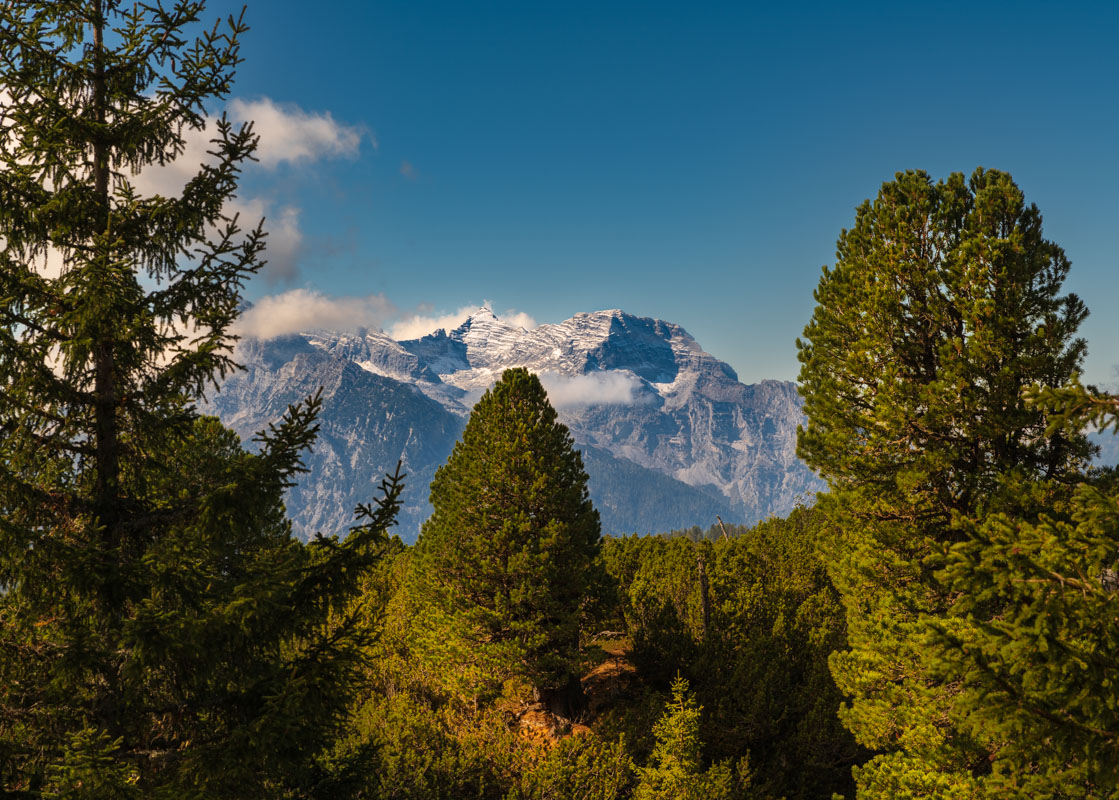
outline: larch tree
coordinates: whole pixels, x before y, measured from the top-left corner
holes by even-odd
[[[966,539],[966,522],[1001,509],[1028,514],[1030,498],[1005,489],[1008,479],[1068,485],[1076,481],[1090,448],[1080,433],[1049,429],[1049,415],[1024,397],[1027,386],[1060,387],[1069,381],[1083,358],[1084,342],[1074,336],[1087,311],[1077,297],[1059,293],[1070,264],[1061,248],[1043,237],[1041,215],[1006,173],[978,168],[968,180],[958,172],[935,184],[923,171],[899,173],[857,211],[855,226],[839,235],[836,265],[825,268],[815,295],[817,306],[798,346],[806,423],[799,433],[798,454],[829,482],[821,503],[839,531],[832,576],[847,606],[849,649],[832,656],[832,675],[851,701],[840,714],[860,743],[880,753],[856,772],[860,799],[906,796],[978,797],[990,771],[992,744],[958,721],[957,688],[933,670],[928,645],[932,622],[951,613],[950,591],[937,576],[937,561],[949,545]]]
[[[524,679],[559,715],[570,716],[581,706],[582,696],[578,675],[581,618],[600,538],[599,518],[589,498],[586,473],[566,427],[559,423],[539,378],[522,368],[510,369],[478,402],[447,463],[438,470],[431,486],[432,515],[424,525],[417,545],[416,574],[420,592],[428,604],[427,650],[436,654],[444,669],[461,678],[460,692],[486,697],[511,678]]]
[[[244,282],[261,267],[265,238],[260,225],[246,230],[225,211],[257,142],[253,130],[207,114],[230,90],[245,24],[236,17],[200,30],[203,1],[127,3],[110,0],[13,0],[0,4],[0,474],[0,791],[11,797],[227,798],[345,796],[347,768],[324,757],[345,715],[347,683],[361,654],[362,638],[347,610],[362,571],[372,562],[397,509],[398,479],[391,480],[346,541],[320,538],[305,546],[292,537],[281,496],[301,470],[300,456],[316,434],[314,397],[259,437],[257,454],[246,453],[233,435],[194,409],[199,394],[231,369],[232,326]],[[210,130],[210,158],[176,196],[144,195],[135,186],[137,172],[162,166],[182,155],[186,134]]]

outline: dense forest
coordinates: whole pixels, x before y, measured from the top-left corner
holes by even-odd
[[[1119,489],[1113,471],[1092,469],[1086,430],[1117,427],[1119,399],[1080,384],[1082,302],[1060,292],[1070,264],[1008,173],[981,169],[936,181],[921,171],[902,172],[859,208],[822,275],[799,350],[805,415],[798,454],[829,483],[814,505],[751,527],[716,524],[648,537],[603,538],[583,462],[535,374],[509,369],[478,403],[455,450],[430,485],[433,512],[413,547],[390,535],[406,475],[389,474],[344,535],[296,540],[282,502],[316,436],[317,395],[292,408],[248,447],[195,405],[229,370],[241,292],[266,255],[264,230],[225,211],[257,140],[251,126],[214,122],[211,157],[174,197],[138,195],[129,178],[181,155],[185,132],[205,128],[209,107],[229,94],[246,25],[240,17],[205,25],[203,1],[127,4],[109,0],[15,0],[0,5],[0,726],[0,788],[12,798],[639,798],[1102,798],[1119,796]]]

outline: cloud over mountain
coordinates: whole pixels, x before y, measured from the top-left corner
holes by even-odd
[[[380,327],[396,313],[394,305],[383,295],[373,294],[362,297],[333,297],[315,290],[301,288],[265,297],[259,300],[240,317],[235,330],[236,334],[262,339],[268,339],[304,331],[323,329],[354,331],[360,328]]]
[[[539,377],[547,392],[550,402],[558,409],[563,409],[595,405],[629,405],[638,401],[638,393],[641,387],[641,382],[634,374],[623,372],[595,372],[571,376],[549,371],[540,373]]]
[[[442,314],[418,311],[394,322],[388,332],[392,338],[399,340],[417,339],[433,333],[438,330],[452,331],[466,321],[480,307],[475,304],[462,306],[454,312]],[[515,327],[530,330],[538,326],[536,320],[528,314],[511,309],[502,315],[502,320]],[[492,304],[487,300],[482,303],[481,307],[490,309]]]
[[[288,507],[300,533],[346,531],[354,504],[368,501],[380,477],[401,461],[408,475],[400,533],[410,540],[428,513],[427,487],[437,467],[445,461],[475,401],[508,367],[525,367],[540,375],[560,418],[584,453],[594,498],[608,532],[625,533],[711,524],[717,514],[727,520],[750,521],[789,511],[798,500],[822,486],[795,454],[796,430],[803,417],[795,384],[773,381],[744,386],[730,367],[707,352],[679,325],[614,310],[578,314],[560,323],[528,326],[476,306],[454,327],[461,314],[399,314],[384,297],[340,298],[297,289],[262,301],[245,315],[242,340],[235,356],[247,369],[229,377],[213,401],[212,410],[243,436],[251,437],[292,404],[323,387],[322,431],[306,463],[311,471],[289,495]],[[444,330],[416,338],[401,338],[373,329],[383,315],[396,315],[392,333],[416,334],[420,325]],[[296,335],[272,338],[302,327]]]

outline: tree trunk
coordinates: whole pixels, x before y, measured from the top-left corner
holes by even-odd
[[[567,721],[575,721],[579,719],[586,709],[586,698],[580,679],[573,674],[563,687],[547,689],[539,689],[538,693],[540,700],[552,715],[559,719]]]
[[[119,443],[115,343],[104,329],[94,352],[94,394],[96,473],[95,508],[99,523],[104,527],[104,539],[111,549],[119,547],[118,497],[119,493]],[[107,83],[104,60],[104,19],[102,2],[97,1],[93,21],[94,72],[92,92],[93,114],[100,127],[107,121]],[[93,141],[93,171],[95,194],[100,206],[99,234],[107,236],[109,221],[109,153],[103,130],[98,130]],[[95,250],[94,258],[108,260],[109,254]],[[110,325],[110,321],[103,321],[101,325]]]
[[[703,627],[703,641],[706,642],[709,636],[710,620],[711,611],[710,607],[709,584],[705,566],[705,562],[702,554],[697,553],[697,568],[701,600]]]

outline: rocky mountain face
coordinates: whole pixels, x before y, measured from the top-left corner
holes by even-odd
[[[727,522],[749,522],[789,511],[799,499],[809,498],[823,486],[795,456],[796,428],[802,417],[795,385],[783,381],[741,384],[732,368],[707,353],[680,326],[615,310],[578,314],[563,323],[525,330],[502,321],[482,308],[456,329],[398,343],[381,331],[361,330],[351,334],[317,331],[269,340],[243,339],[236,355],[245,370],[229,377],[207,407],[247,440],[279,417],[287,407],[323,387],[320,437],[306,462],[309,472],[287,498],[289,511],[300,536],[346,531],[356,503],[370,501],[382,475],[402,460],[409,476],[397,532],[412,541],[429,512],[427,489],[436,469],[446,460],[477,398],[509,367],[524,366],[538,374],[585,459],[592,496],[607,533],[651,532],[713,523],[717,513]]]

